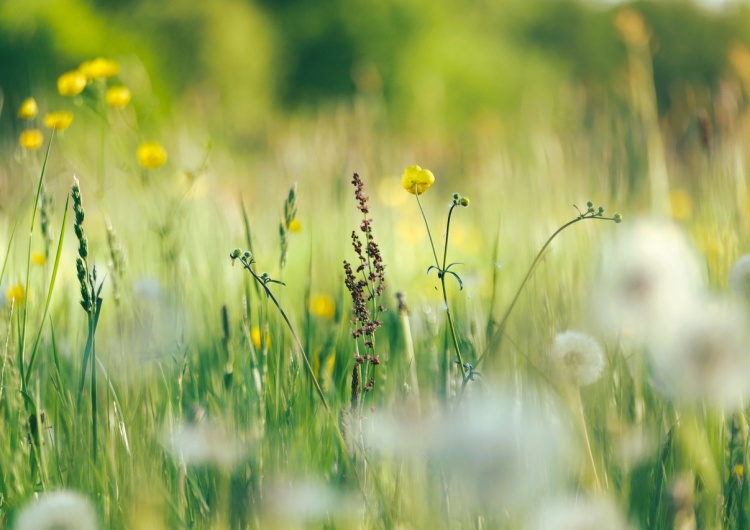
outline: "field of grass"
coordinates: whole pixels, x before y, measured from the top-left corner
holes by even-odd
[[[45,113],[57,108],[43,99],[12,110],[27,134],[4,153],[0,179],[5,197],[0,219],[2,309],[0,316],[0,526],[15,528],[560,528],[748,528],[750,504],[747,476],[748,424],[745,412],[750,381],[746,304],[750,299],[748,262],[735,260],[748,251],[747,114],[738,110],[722,129],[692,128],[678,141],[659,130],[648,67],[635,35],[632,39],[632,107],[625,113],[600,109],[593,118],[571,89],[559,95],[573,122],[557,125],[543,108],[520,129],[508,131],[489,119],[464,136],[426,132],[423,136],[389,131],[382,102],[362,97],[306,117],[274,118],[243,152],[227,138],[212,138],[190,119],[158,124],[144,121],[117,87],[117,65],[102,59],[83,80],[61,80],[59,106],[73,112],[43,126]]]

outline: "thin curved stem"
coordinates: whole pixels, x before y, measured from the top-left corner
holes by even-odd
[[[315,388],[326,410],[330,413],[330,408],[318,381],[315,375],[307,355],[302,344],[285,312],[281,307],[276,298],[268,287],[266,283],[250,266],[247,262],[243,260],[243,266],[252,274],[254,278],[263,288],[268,298],[270,298],[279,311],[281,315],[292,335],[301,353],[307,370],[313,382]]]
[[[614,218],[589,215],[582,214],[558,228],[548,239],[537,254],[530,267],[503,316],[492,335],[484,351],[476,361],[475,366],[477,368],[489,351],[494,342],[501,339],[508,321],[509,317],[518,301],[523,290],[533,274],[545,251],[558,234],[570,226],[586,219],[614,221]]]
[[[427,232],[433,254],[441,283],[441,288],[450,330],[459,365],[464,379],[466,378],[466,370],[460,350],[455,325],[449,307],[445,282],[445,270],[447,259],[448,240],[451,218],[455,203],[451,205],[448,216],[445,239],[442,268],[439,260],[426,216],[420,201],[415,184],[415,196],[426,227]]]

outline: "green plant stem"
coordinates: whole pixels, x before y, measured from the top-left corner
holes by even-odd
[[[511,314],[524,288],[530,279],[546,250],[557,235],[567,228],[581,221],[588,219],[614,221],[614,218],[593,216],[587,214],[583,214],[562,225],[548,239],[537,254],[530,267],[503,316],[492,335],[484,351],[477,360],[475,364],[475,368],[479,366],[490,350],[494,343],[496,343],[496,349],[499,349],[506,325]]]
[[[428,236],[440,277],[443,300],[454,346],[463,378],[466,379],[466,368],[461,354],[454,322],[449,307],[445,282],[445,272],[447,257],[448,240],[452,213],[456,205],[453,203],[449,211],[446,229],[442,268],[441,268],[434,243],[426,216],[420,201],[419,196],[415,188],[415,196],[426,227]]]
[[[263,288],[268,298],[270,298],[279,311],[281,315],[292,335],[302,355],[305,365],[314,385],[315,389],[321,400],[327,412],[330,412],[330,408],[310,363],[307,355],[302,344],[285,312],[281,307],[276,298],[266,284],[244,260],[242,265],[252,274],[255,279]]]

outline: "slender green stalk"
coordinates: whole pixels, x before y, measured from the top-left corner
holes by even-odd
[[[579,222],[590,219],[597,220],[613,221],[617,223],[621,222],[621,217],[618,213],[611,217],[604,217],[595,214],[592,205],[586,214],[582,214],[566,223],[556,230],[548,239],[537,254],[514,296],[511,302],[488,342],[484,352],[480,355],[475,364],[475,368],[478,367],[487,354],[494,345],[495,349],[499,349],[507,322],[524,288],[532,276],[537,266],[551,242],[563,231],[567,228]]]
[[[34,230],[37,210],[45,173],[53,139],[55,129],[53,128],[51,132],[38,182],[32,213],[29,232],[29,240],[26,265],[26,278],[24,292],[26,297],[28,294],[30,279],[31,256],[32,238]],[[23,304],[22,323],[20,334],[19,357],[18,365],[21,377],[22,390],[26,393],[28,377],[24,374],[25,366],[25,355],[26,333],[28,318],[28,300]]]
[[[330,408],[325,397],[321,387],[315,375],[308,357],[300,340],[293,327],[293,325],[268,286],[268,283],[277,283],[265,276],[259,276],[252,268],[252,258],[247,259],[243,256],[239,256],[239,250],[236,250],[237,256],[233,251],[232,255],[233,259],[241,258],[240,259],[245,269],[248,270],[265,292],[266,296],[271,299],[281,315],[292,335],[300,351],[304,361],[305,366],[312,381],[315,389],[327,412],[330,412]]]
[[[442,267],[439,260],[426,216],[422,206],[415,185],[415,196],[425,224],[430,244],[435,260],[435,264],[441,284],[441,289],[446,312],[454,348],[456,352],[457,360],[464,379],[467,377],[467,370],[461,354],[454,322],[449,306],[445,281],[445,276],[448,271],[447,266],[447,253],[452,212],[457,205],[455,201],[451,206],[448,215],[443,256]]]

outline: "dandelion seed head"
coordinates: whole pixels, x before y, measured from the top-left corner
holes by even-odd
[[[629,224],[622,230],[618,230],[616,235],[604,248],[595,286],[592,288],[591,315],[594,322],[605,334],[619,339],[625,329],[633,337],[634,341],[641,342],[671,322],[703,296],[705,289],[705,269],[694,248],[677,226],[669,222],[638,221]]]
[[[91,502],[84,496],[76,492],[63,490],[40,494],[39,499],[30,502],[23,507],[15,520],[14,530],[95,530],[99,528],[96,512]]]
[[[590,335],[577,331],[570,330],[556,335],[549,355],[549,359],[552,365],[564,379],[582,387],[598,380],[604,367],[604,353],[598,342]]]
[[[530,526],[533,530],[632,530],[633,528],[627,521],[625,517],[611,500],[605,498],[590,499],[570,497],[549,500],[542,504],[538,511],[534,521]]]
[[[163,439],[163,444],[172,457],[189,465],[214,465],[226,469],[230,469],[245,457],[247,450],[246,444],[242,443],[238,437],[229,432],[222,426],[207,421],[203,422],[178,424],[166,430]]]
[[[666,327],[662,333],[653,337],[648,346],[649,358],[658,389],[683,404],[692,405],[702,403],[731,412],[741,408],[750,394],[750,353],[748,349],[750,338],[747,328],[748,316],[741,305],[726,300],[705,303],[693,308],[671,327]]]
[[[374,415],[366,434],[366,443],[378,452],[427,461],[439,461],[458,484],[465,488],[468,497],[462,500],[464,509],[471,509],[477,505],[496,511],[512,510],[527,506],[560,480],[564,480],[577,461],[577,456],[569,442],[569,436],[561,418],[563,414],[550,398],[528,396],[519,400],[500,395],[467,396],[463,411],[456,415],[421,417],[400,417],[384,414]]]

